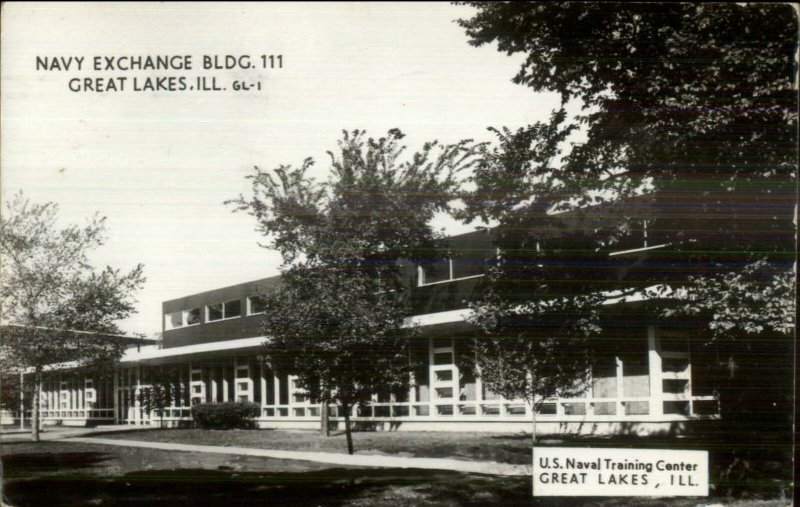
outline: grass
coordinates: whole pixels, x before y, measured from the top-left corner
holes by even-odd
[[[476,433],[432,432],[353,432],[355,454],[378,454],[417,457],[433,457],[521,464],[529,464],[531,459],[530,438],[523,435],[504,435]],[[333,452],[346,454],[347,448],[344,433],[334,433],[329,437],[323,437],[314,431],[257,430],[147,429],[95,435],[105,438],[221,446],[246,447],[264,449]]]
[[[782,442],[768,442],[747,440],[733,444],[706,436],[702,438],[665,436],[641,438],[634,436],[541,438],[539,445],[636,448],[651,448],[701,450],[709,450],[712,473],[711,482],[717,494],[766,498],[785,496],[791,492],[791,449]],[[355,432],[353,436],[356,454],[377,454],[416,457],[448,458],[527,465],[531,463],[531,442],[528,434],[511,434],[444,432]],[[284,450],[316,451],[346,453],[345,434],[337,433],[325,438],[313,431],[254,430],[149,429],[103,435],[107,438],[129,439],[147,441]],[[749,457],[749,463],[739,462],[737,458],[745,455]]]
[[[270,503],[276,505],[370,506],[494,506],[541,505],[591,507],[632,506],[655,507],[693,507],[707,500],[687,498],[645,499],[597,498],[533,499],[530,495],[530,477],[496,477],[443,471],[344,467],[297,461],[97,445],[63,441],[3,443],[4,491],[9,504],[17,507],[46,505],[56,507],[86,505],[134,505],[171,506],[184,504],[196,506],[243,505]],[[789,504],[785,501],[746,500],[726,504],[738,507],[777,507]]]
[[[195,505],[213,505],[270,501],[280,505],[342,505],[355,506],[378,505],[397,506],[404,505],[569,505],[598,506],[627,505],[685,507],[697,505],[696,500],[683,499],[580,499],[536,501],[530,497],[528,478],[498,478],[449,472],[345,468],[326,468],[322,465],[284,460],[228,457],[60,442],[10,444],[3,447],[3,456],[7,495],[13,505],[173,505],[177,502]],[[768,507],[782,505],[777,502],[743,503]]]

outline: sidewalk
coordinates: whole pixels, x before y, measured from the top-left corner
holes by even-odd
[[[334,453],[278,450],[181,444],[84,437],[68,437],[68,441],[73,441],[91,444],[112,445],[179,451],[240,455],[315,462],[341,465],[398,468],[408,468],[442,470],[505,476],[522,476],[531,474],[526,465],[516,465],[491,462],[476,462],[438,458],[422,458],[370,455],[351,455]]]
[[[121,431],[129,431],[139,429],[148,429],[148,426],[121,425],[102,425],[94,427],[45,426],[40,432],[40,440],[57,440],[74,437],[90,435],[96,433],[107,433]],[[21,429],[18,427],[4,427],[0,433],[0,442],[7,442],[30,441],[31,437],[31,432],[30,428]]]
[[[338,465],[395,468],[408,468],[455,471],[459,472],[506,476],[524,476],[530,474],[530,466],[488,462],[470,461],[441,458],[422,458],[378,455],[346,454],[323,452],[293,451],[260,449],[241,447],[231,447],[140,441],[92,437],[92,433],[106,433],[110,431],[127,431],[146,428],[141,426],[126,426],[119,425],[94,428],[74,428],[58,427],[41,433],[41,440],[61,440],[92,444],[145,448],[175,451],[227,454],[314,462]],[[2,434],[2,442],[20,441],[29,441],[30,432],[14,432]]]

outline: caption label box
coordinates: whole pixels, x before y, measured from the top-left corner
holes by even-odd
[[[652,449],[612,449],[552,447],[533,447],[533,496],[707,496],[709,487],[708,451],[696,451]]]

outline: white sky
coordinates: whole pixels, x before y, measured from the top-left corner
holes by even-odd
[[[91,257],[98,264],[129,269],[143,262],[148,281],[138,296],[139,313],[121,324],[125,331],[150,333],[161,331],[161,301],[276,274],[279,257],[259,247],[252,217],[234,213],[221,203],[249,189],[245,177],[255,165],[267,169],[283,163],[300,164],[305,157],[314,157],[321,176],[327,170],[327,150],[334,150],[342,129],[364,129],[376,137],[395,127],[405,132],[409,152],[428,140],[455,142],[464,138],[488,140],[487,126],[516,128],[546,118],[559,101],[554,95],[537,94],[510,82],[521,60],[497,52],[494,48],[473,48],[453,19],[470,14],[470,8],[445,4],[202,4],[4,4],[2,15],[2,200],[21,190],[35,202],[58,202],[64,222],[80,222],[96,211],[108,218],[109,241]],[[262,92],[141,92],[89,93],[68,91],[70,77],[180,75],[180,70],[120,74],[86,71],[90,59],[97,55],[141,55],[192,54],[195,68],[190,74],[206,73],[227,84],[237,78],[261,78]],[[278,71],[197,71],[203,54],[283,54],[285,67]],[[36,71],[36,56],[85,56],[83,72]],[[464,232],[465,228],[448,224],[448,233]]]

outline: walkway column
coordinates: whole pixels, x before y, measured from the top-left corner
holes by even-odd
[[[225,402],[229,401],[228,398],[228,394],[229,384],[227,376],[227,369],[224,363],[222,366],[222,377],[221,381],[222,385],[222,401]]]
[[[263,416],[264,412],[261,408],[267,405],[267,383],[266,379],[264,375],[264,367],[263,362],[259,361],[259,375],[260,383],[259,381],[260,397],[261,402],[260,405],[259,414],[259,418]]]
[[[24,373],[21,372],[20,375],[20,429],[24,429],[25,410],[24,409]]]
[[[113,404],[114,414],[114,424],[120,424],[119,411],[118,388],[119,376],[121,369],[117,369],[120,368],[116,366],[113,368],[112,393]]]
[[[141,373],[140,369],[141,367],[137,365],[135,369],[136,381],[136,385],[134,395],[134,420],[136,425],[141,425],[143,423],[140,404],[139,399],[139,394],[141,391]]]
[[[658,350],[656,336],[655,326],[647,326],[649,378],[650,404],[650,415],[657,416],[663,415],[662,382],[662,360]]]

